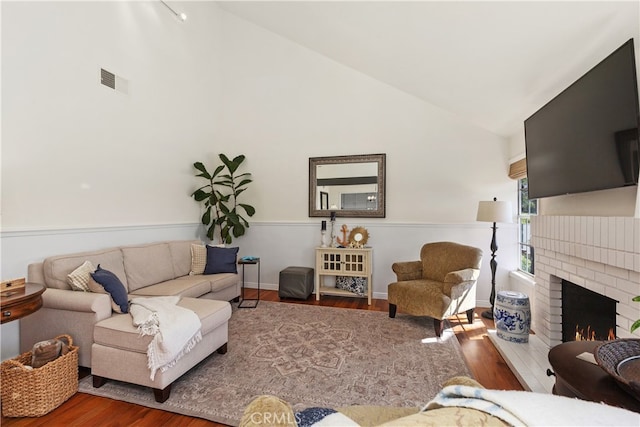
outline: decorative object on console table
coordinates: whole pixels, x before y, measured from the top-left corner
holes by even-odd
[[[499,201],[494,197],[493,201],[480,201],[478,206],[477,217],[477,221],[488,222],[492,222],[492,239],[490,247],[491,251],[491,257],[490,264],[492,276],[491,281],[491,290],[490,299],[491,309],[486,311],[482,312],[482,316],[488,319],[493,319],[493,312],[495,300],[495,276],[497,268],[496,253],[498,248],[496,238],[497,222],[508,223],[512,223],[512,210],[510,202],[503,201]]]
[[[335,241],[336,237],[335,234],[335,230],[336,212],[337,206],[333,205],[331,207],[330,221],[331,223],[331,232],[330,236],[331,240],[329,247],[336,247],[336,243]]]
[[[359,226],[351,230],[348,240],[348,247],[359,248],[366,247],[369,238],[369,234],[366,228]]]
[[[347,247],[349,243],[347,238],[347,234],[349,231],[347,224],[343,224],[340,229],[341,235],[342,233],[342,238],[338,237],[336,237],[336,242],[338,247]]]
[[[322,247],[326,247],[327,246],[325,241],[326,227],[326,220],[322,220],[321,223],[321,242],[320,246]]]
[[[239,265],[242,265],[242,280],[241,295],[241,299],[238,305],[238,308],[256,308],[260,300],[260,257],[246,256],[241,258],[238,262]],[[245,298],[245,264],[253,265],[257,265],[257,298],[251,299]]]

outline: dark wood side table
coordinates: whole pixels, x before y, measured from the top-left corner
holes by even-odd
[[[640,401],[636,399],[619,387],[615,380],[598,365],[576,358],[576,356],[584,352],[593,353],[596,346],[602,343],[602,341],[575,341],[561,344],[554,347],[549,351],[548,358],[556,377],[556,381],[553,390],[553,394],[569,397],[576,397],[586,401],[603,402],[610,405],[624,408],[636,412],[640,412]]]
[[[25,288],[2,292],[0,296],[1,313],[0,322],[3,324],[26,316],[36,311],[42,307],[42,293],[46,290],[43,285],[31,283],[26,283]]]

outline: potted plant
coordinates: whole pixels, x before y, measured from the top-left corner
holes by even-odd
[[[207,229],[207,237],[213,241],[218,229],[217,237],[220,243],[230,244],[234,238],[244,235],[249,225],[245,215],[250,217],[255,214],[255,209],[250,205],[238,202],[238,197],[247,189],[247,185],[252,182],[251,173],[243,173],[236,175],[239,168],[245,159],[245,155],[240,155],[231,160],[225,154],[218,154],[222,164],[217,166],[211,174],[202,162],[195,162],[194,167],[198,172],[195,176],[204,178],[208,182],[190,195],[198,202],[203,202],[205,210],[201,218],[201,222]]]
[[[633,333],[636,329],[640,328],[640,319],[638,319],[632,324],[631,329],[631,333]],[[632,299],[632,300],[636,302],[640,302],[640,296],[637,296]]]

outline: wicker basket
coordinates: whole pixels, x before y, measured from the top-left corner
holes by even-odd
[[[78,388],[78,347],[72,345],[72,338],[67,335],[61,335],[55,338],[66,337],[70,345],[68,353],[38,368],[31,369],[26,367],[31,365],[32,352],[27,352],[16,358],[3,361],[1,365],[1,385],[2,415],[6,417],[35,417],[44,415],[56,408],[77,392]]]
[[[597,346],[594,351],[594,356],[598,365],[614,378],[619,386],[640,401],[640,339],[616,339],[618,340],[608,341]],[[622,374],[620,370],[623,363],[633,363],[633,365],[625,365],[630,368],[624,370]]]

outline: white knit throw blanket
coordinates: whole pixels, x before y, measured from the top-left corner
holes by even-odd
[[[472,408],[493,415],[513,426],[630,426],[636,427],[640,425],[640,414],[616,407],[610,406],[604,404],[549,394],[520,391],[491,390],[459,385],[445,387],[423,410],[435,409],[450,406]]]
[[[177,295],[167,297],[132,298],[129,310],[133,319],[133,325],[137,327],[141,336],[148,335],[154,336],[147,349],[148,361],[148,366],[151,372],[149,378],[153,381],[157,370],[163,372],[175,365],[180,358],[189,351],[202,339],[200,319],[193,311],[176,305],[180,299]]]

